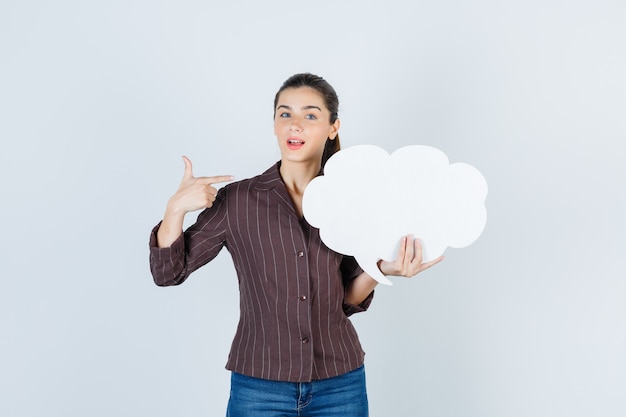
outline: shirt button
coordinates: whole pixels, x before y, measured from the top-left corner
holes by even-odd
[[[302,301],[306,301],[307,300],[307,296],[306,295],[302,295],[298,298]]]
[[[298,253],[297,251],[297,256],[300,257],[304,257],[304,253],[303,251],[299,251]]]
[[[309,343],[309,341],[310,341],[308,337],[306,337],[302,339],[302,343],[305,344]]]

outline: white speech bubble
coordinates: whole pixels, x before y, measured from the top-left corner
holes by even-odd
[[[449,164],[448,158],[442,151],[430,146],[416,145],[399,148],[390,156],[384,149],[370,145],[358,145],[339,151],[327,161],[323,175],[313,179],[305,190],[302,203],[304,216],[312,226],[319,228],[322,241],[334,251],[355,257],[360,266],[381,284],[392,284],[379,270],[377,264],[379,260],[393,261],[397,256],[401,237],[410,233],[422,241],[424,263],[437,258],[449,247],[460,248],[468,246],[480,236],[486,224],[486,212],[485,201],[488,190],[486,180],[476,168],[464,163]]]

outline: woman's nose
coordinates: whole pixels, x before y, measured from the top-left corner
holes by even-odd
[[[302,129],[302,125],[299,120],[298,120],[295,118],[294,117],[291,121],[290,129],[293,131],[301,131]]]

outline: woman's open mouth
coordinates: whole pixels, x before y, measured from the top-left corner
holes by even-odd
[[[287,140],[287,145],[290,150],[295,150],[299,149],[303,146],[305,142],[303,140],[295,138],[291,138]]]

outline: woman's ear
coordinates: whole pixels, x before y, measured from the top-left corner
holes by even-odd
[[[328,138],[333,141],[336,137],[338,133],[340,126],[340,121],[341,120],[337,119],[335,121],[330,127]]]

